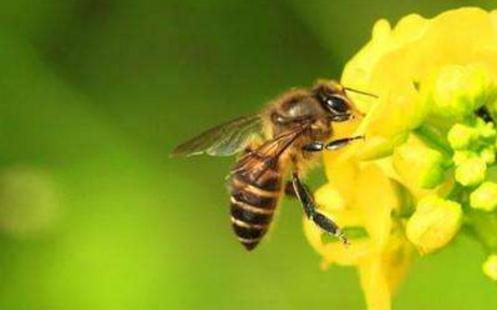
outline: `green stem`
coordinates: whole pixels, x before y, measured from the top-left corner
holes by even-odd
[[[449,157],[452,155],[452,151],[450,147],[445,140],[443,136],[439,133],[437,129],[432,126],[424,124],[412,131],[416,136],[429,146],[442,152],[445,156]]]
[[[485,249],[489,253],[497,251],[497,214],[493,213],[488,213],[481,211],[476,210],[472,210],[466,214],[465,221],[465,225],[470,235],[480,242]]]

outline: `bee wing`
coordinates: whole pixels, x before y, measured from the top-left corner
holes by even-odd
[[[210,129],[176,147],[171,154],[173,157],[182,156],[190,156],[204,154],[204,153],[213,156],[229,156],[237,153],[241,151],[253,137],[262,132],[262,119],[257,115],[254,116],[240,117]]]
[[[263,174],[265,170],[276,165],[280,156],[308,129],[308,124],[302,124],[286,131],[273,139],[266,142],[251,152],[243,156],[238,162],[232,172],[233,173],[243,171],[251,171],[253,174],[255,169],[256,180],[258,175]],[[260,160],[262,157],[263,161]]]

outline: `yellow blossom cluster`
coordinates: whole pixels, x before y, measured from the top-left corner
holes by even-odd
[[[337,221],[351,240],[348,247],[327,236],[309,221],[304,219],[304,230],[311,245],[323,258],[324,265],[356,266],[369,309],[390,309],[392,296],[399,283],[403,280],[415,257],[432,253],[448,245],[464,226],[483,245],[489,256],[482,269],[492,279],[497,279],[497,199],[496,130],[493,121],[497,115],[497,11],[489,12],[476,8],[463,8],[445,12],[429,20],[415,14],[406,16],[393,28],[384,20],[378,21],[373,28],[371,40],[349,61],[344,70],[341,81],[343,85],[376,94],[379,98],[369,98],[356,94],[349,94],[359,109],[367,115],[364,119],[355,123],[334,125],[335,138],[363,134],[367,139],[340,151],[327,153],[324,158],[326,174],[329,182],[316,191],[316,200],[323,212]]]

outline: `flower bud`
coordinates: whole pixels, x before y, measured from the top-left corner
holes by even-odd
[[[494,139],[496,136],[496,131],[494,127],[494,124],[490,122],[489,123],[485,123],[482,119],[478,118],[477,123],[476,129],[477,129],[479,136],[480,136],[485,139]]]
[[[420,253],[427,254],[437,250],[448,244],[456,234],[460,227],[462,219],[462,207],[456,202],[445,200],[434,195],[423,198],[418,204],[416,210],[407,223],[406,234],[409,240],[416,246]]]
[[[464,162],[469,159],[478,157],[478,154],[474,153],[476,152],[465,150],[461,150],[459,151],[455,151],[453,156],[452,159],[456,166],[458,166],[462,164]]]
[[[484,180],[486,171],[486,164],[484,159],[477,157],[473,158],[469,158],[458,165],[455,171],[455,180],[464,186],[476,186]]]
[[[484,160],[487,165],[490,165],[495,162],[495,149],[493,146],[489,146],[480,151],[479,157]]]
[[[417,145],[405,144],[395,149],[393,157],[393,165],[397,172],[405,181],[410,183],[419,188],[432,188],[441,183],[444,177],[444,160],[442,154],[435,150],[420,144]]]
[[[460,65],[450,65],[444,67],[440,70],[432,83],[428,83],[431,93],[431,99],[434,104],[432,112],[439,117],[455,119],[459,120],[471,115],[487,101],[489,95],[494,92],[495,87],[490,74],[484,67],[473,65],[462,66]]]
[[[482,266],[483,273],[493,281],[497,281],[497,255],[495,254],[489,256]]]
[[[472,141],[477,138],[478,134],[477,130],[464,124],[457,123],[449,130],[447,138],[449,143],[454,150],[458,150],[467,149]]]
[[[470,205],[472,208],[490,212],[495,210],[497,207],[497,183],[491,182],[484,182],[474,191],[470,195]]]

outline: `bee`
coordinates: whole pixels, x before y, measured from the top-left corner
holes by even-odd
[[[333,122],[345,122],[362,115],[347,95],[346,91],[353,91],[363,95],[375,96],[368,93],[345,87],[333,80],[320,80],[311,89],[297,88],[288,91],[269,103],[259,114],[237,118],[206,131],[198,136],[176,147],[171,153],[172,157],[205,154],[213,156],[228,156],[242,153],[227,178],[230,195],[230,216],[233,230],[241,244],[249,251],[256,247],[268,230],[281,197],[285,193],[297,198],[301,204],[305,215],[323,230],[339,238],[346,244],[348,240],[336,223],[318,210],[310,189],[302,182],[302,175],[316,160],[320,151],[331,151],[339,149],[358,139],[363,139],[363,135],[338,139],[328,142],[333,136]]]

